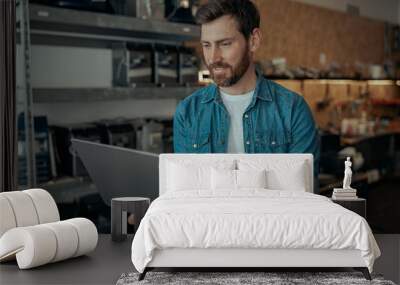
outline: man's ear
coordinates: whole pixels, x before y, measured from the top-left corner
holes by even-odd
[[[253,53],[260,47],[262,38],[261,30],[258,28],[254,28],[251,35],[250,34],[249,42],[250,52],[254,52]]]

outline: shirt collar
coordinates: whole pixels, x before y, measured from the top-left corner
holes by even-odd
[[[255,103],[256,98],[267,101],[272,101],[271,90],[270,85],[267,79],[263,77],[261,71],[256,68],[257,79],[256,83],[256,87],[254,92],[253,99],[250,105],[254,105]],[[209,87],[209,92],[207,92],[202,96],[204,96],[201,102],[202,103],[206,103],[211,101],[212,100],[217,101],[215,102],[221,103],[222,101],[219,90],[218,86],[214,83],[212,83]]]

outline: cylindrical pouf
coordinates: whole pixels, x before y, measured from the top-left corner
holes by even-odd
[[[39,223],[38,216],[35,206],[30,196],[22,191],[12,191],[8,192],[4,192],[0,194],[9,201],[15,217],[17,227],[22,227],[35,225]]]
[[[12,259],[16,257],[20,269],[26,269],[82,255],[94,250],[98,241],[98,236],[96,227],[90,220],[83,218],[76,218],[68,220],[26,227],[19,227],[8,230],[0,239],[0,261],[4,261]]]
[[[98,234],[96,226],[89,220],[85,218],[75,218],[63,221],[72,225],[73,225],[77,232],[78,236],[78,247],[74,255],[76,257],[87,253],[95,249],[97,245],[98,239]]]
[[[56,237],[57,243],[57,250],[55,255],[51,262],[55,262],[73,257],[77,251],[78,247],[78,240],[79,242],[78,234],[74,226],[69,223],[63,221],[61,222],[57,222],[45,224],[41,226],[46,227],[52,230]]]
[[[113,241],[122,241],[126,239],[127,235],[127,217],[128,213],[133,214],[135,222],[134,221],[135,229],[137,229],[141,220],[145,214],[150,204],[150,199],[141,197],[123,197],[119,198],[113,198],[111,202],[111,233]]]
[[[4,258],[11,257],[16,254],[17,263],[20,269],[27,269],[49,263],[55,256],[57,248],[57,244],[56,237],[51,229],[44,227],[41,225],[36,225],[34,226],[13,228],[5,233],[0,240],[0,261]]]
[[[60,220],[60,218],[57,206],[53,198],[50,193],[42,189],[30,189],[22,191],[22,192],[29,195],[33,202],[36,209],[37,215],[38,215],[39,223],[40,224],[55,222]]]
[[[16,221],[13,210],[10,203],[7,198],[1,195],[3,193],[0,193],[0,238],[6,232],[10,229],[14,228],[17,226]]]

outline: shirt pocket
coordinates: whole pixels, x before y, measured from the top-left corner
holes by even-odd
[[[209,130],[208,132],[204,132],[197,134],[194,135],[190,137],[188,148],[189,152],[196,153],[207,153],[211,152],[211,136]]]
[[[289,136],[282,133],[276,134],[275,134],[268,132],[256,132],[255,137],[255,152],[262,153],[284,153],[288,152],[290,143],[290,138]]]

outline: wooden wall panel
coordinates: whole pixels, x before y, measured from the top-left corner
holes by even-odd
[[[350,85],[349,96],[349,100],[353,100],[358,99],[361,95],[366,93],[367,91],[367,81],[352,81]]]
[[[300,66],[320,68],[319,57],[321,52],[325,54],[327,63],[334,61],[342,65],[350,74],[353,70],[354,63],[358,61],[365,64],[376,63],[382,63],[384,59],[384,22],[351,15],[345,13],[287,0],[254,0],[259,9],[261,16],[261,27],[263,35],[263,44],[256,57],[259,61],[276,57],[286,57],[289,66]]]
[[[328,112],[324,109],[318,108],[318,103],[323,102],[327,97],[327,93],[328,91],[327,86],[327,82],[323,80],[305,80],[303,83],[303,96],[305,100],[309,106],[313,114],[314,119],[317,123],[319,127],[324,128],[328,125],[329,120],[329,116]]]
[[[329,99],[335,101],[339,102],[340,101],[349,101],[350,99],[350,95],[349,97],[350,91],[350,81],[346,80],[343,80],[339,81],[333,81],[329,82],[328,87],[328,89]]]
[[[379,100],[383,101],[400,100],[400,86],[389,83],[391,82],[389,80],[387,84],[378,84],[373,82],[375,81],[370,81],[368,85],[368,91],[371,99]]]
[[[275,82],[292,91],[302,96],[303,92],[302,80],[274,80]]]

